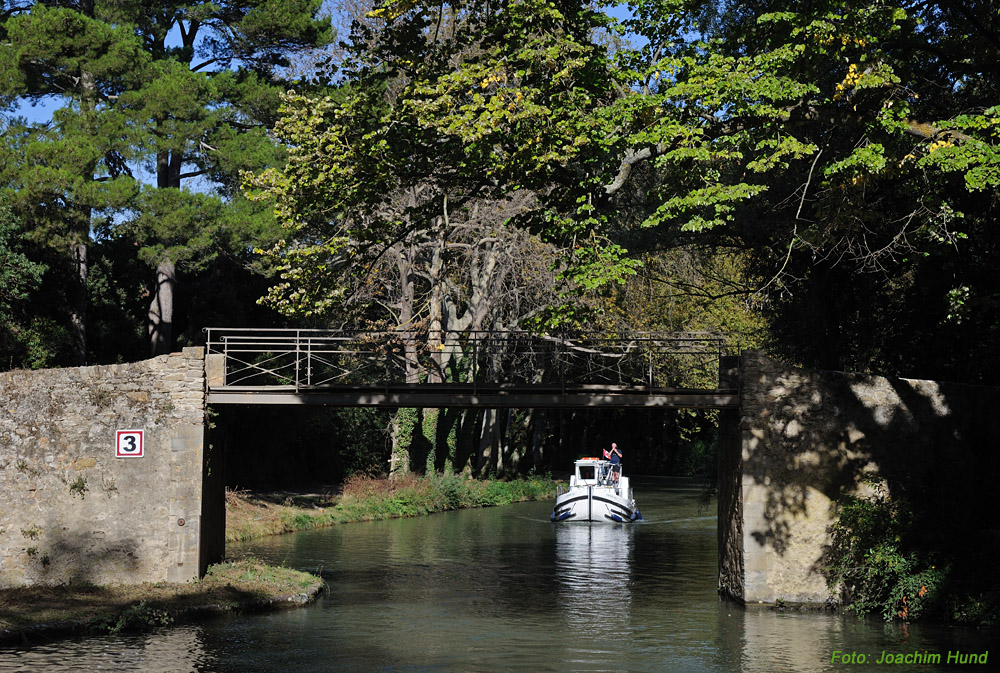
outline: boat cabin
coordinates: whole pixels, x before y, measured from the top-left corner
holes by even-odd
[[[570,488],[578,486],[599,486],[612,485],[620,475],[620,464],[613,466],[610,461],[596,458],[583,458],[575,461],[575,472],[571,479]]]

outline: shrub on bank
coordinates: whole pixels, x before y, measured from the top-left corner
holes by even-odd
[[[346,481],[336,509],[358,520],[369,520],[415,516],[457,509],[504,505],[516,502],[554,497],[554,485],[551,479],[538,478],[512,481],[478,480],[468,479],[456,474],[433,474],[422,477],[412,475],[390,480],[356,475]]]
[[[844,606],[861,616],[876,614],[886,621],[898,620],[913,621],[926,617],[975,626],[986,626],[996,622],[998,616],[997,583],[993,576],[970,577],[966,571],[956,572],[957,557],[954,550],[927,543],[928,536],[920,535],[922,526],[909,503],[900,498],[892,499],[880,485],[876,485],[874,494],[867,497],[849,496],[841,502],[838,521],[831,527],[832,541],[826,556],[826,573],[829,586],[841,592]]]

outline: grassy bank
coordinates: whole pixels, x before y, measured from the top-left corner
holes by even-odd
[[[410,476],[392,480],[358,476],[348,479],[338,494],[257,494],[241,491],[228,491],[226,499],[227,514],[226,535],[227,542],[250,540],[265,535],[278,534],[346,523],[418,516],[457,509],[493,506],[525,501],[554,498],[556,484],[550,479],[541,477],[514,481],[474,480],[455,475],[432,475],[424,477]]]
[[[302,604],[311,601],[322,588],[322,580],[310,574],[290,569],[269,566],[256,559],[248,558],[211,566],[203,580],[181,584],[164,583],[117,586],[66,585],[50,587],[38,586],[0,590],[0,642],[18,641],[36,635],[48,638],[58,635],[112,633],[153,628],[208,614],[219,614]]]

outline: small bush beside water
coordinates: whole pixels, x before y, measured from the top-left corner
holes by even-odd
[[[879,486],[875,486],[875,493],[867,497],[849,496],[841,502],[839,520],[832,527],[832,542],[826,556],[826,574],[831,590],[841,590],[844,606],[862,616],[874,614],[886,621],[899,620],[914,621],[924,617],[976,626],[986,626],[997,622],[999,593],[995,578],[990,574],[969,573],[969,560],[954,546],[928,542],[928,537],[920,535],[922,524],[909,503],[901,498],[893,499]],[[963,559],[963,571],[955,571],[959,558]]]

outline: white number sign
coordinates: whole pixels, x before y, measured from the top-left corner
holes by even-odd
[[[144,457],[144,430],[138,429],[132,429],[130,430],[118,430],[116,433],[116,458]]]

